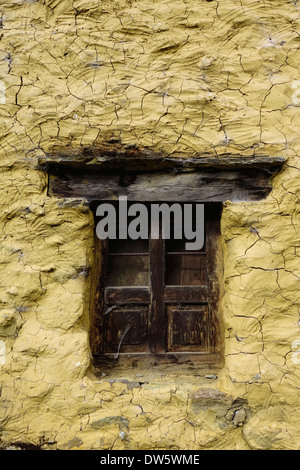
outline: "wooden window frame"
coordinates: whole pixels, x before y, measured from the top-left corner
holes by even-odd
[[[221,290],[223,270],[222,263],[222,254],[220,238],[220,225],[222,205],[217,203],[211,204],[206,203],[205,207],[206,251],[208,281],[206,286],[166,286],[164,281],[165,259],[165,254],[164,250],[165,242],[162,238],[155,240],[149,239],[150,281],[149,287],[106,287],[108,260],[108,240],[100,241],[95,234],[95,255],[96,274],[93,280],[93,285],[97,286],[92,294],[95,300],[92,310],[91,343],[94,365],[102,370],[114,368],[147,368],[156,366],[165,368],[172,367],[176,364],[184,367],[185,370],[193,371],[204,368],[215,369],[221,367],[223,360],[223,347],[221,303]],[[133,307],[149,305],[149,313],[146,322],[147,337],[149,341],[149,350],[144,351],[122,352],[122,347],[110,352],[105,351],[105,339],[107,332],[104,322],[107,314],[125,304]],[[206,310],[207,347],[200,349],[190,347],[190,351],[183,351],[181,347],[170,348],[170,323],[167,318],[173,316],[179,311],[183,312],[185,307],[189,313],[194,309],[198,312]]]

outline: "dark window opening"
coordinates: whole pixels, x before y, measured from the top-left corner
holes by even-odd
[[[202,364],[213,366],[221,362],[222,343],[220,323],[220,283],[222,271],[219,243],[221,204],[205,204],[205,245],[198,251],[185,250],[185,239],[175,239],[171,228],[171,239],[163,239],[161,232],[159,239],[118,240],[96,240],[96,249],[99,266],[95,296],[97,300],[95,307],[92,336],[92,347],[95,364],[107,365],[126,364],[133,368],[142,365],[153,365],[179,363],[198,367]]]

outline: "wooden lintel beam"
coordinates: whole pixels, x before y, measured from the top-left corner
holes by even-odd
[[[139,156],[135,155],[119,153],[101,156],[93,155],[89,154],[59,155],[51,155],[39,160],[40,166],[50,171],[56,168],[65,167],[72,169],[84,170],[88,168],[92,170],[111,171],[141,172],[148,171],[164,171],[168,170],[180,172],[191,171],[202,169],[263,169],[273,171],[277,171],[281,168],[285,161],[284,157],[278,156],[255,155],[249,156],[234,155],[226,154],[218,156],[206,155],[199,155],[188,157],[180,157],[149,155],[144,156],[142,152]]]
[[[174,173],[167,172],[123,173],[122,174],[90,171],[62,171],[50,172],[48,194],[52,196],[66,198],[83,198],[89,201],[105,200],[114,201],[122,196],[126,196],[129,201],[161,201],[170,202],[174,201],[181,202],[223,202],[229,200],[236,201],[259,200],[267,196],[271,190],[270,175],[266,170],[259,169],[239,170],[222,170],[202,169],[201,171]]]

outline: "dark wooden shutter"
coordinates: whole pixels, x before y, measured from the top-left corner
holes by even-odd
[[[217,263],[218,223],[219,217],[213,205],[206,205],[205,216],[205,245],[200,251],[187,252],[184,248],[185,240],[171,240],[165,242],[166,250],[166,281],[164,289],[164,300],[166,307],[166,316],[168,336],[167,341],[167,352],[194,353],[208,354],[216,352],[215,330],[218,318],[218,302],[219,298]]]
[[[213,359],[219,351],[220,336],[219,321],[219,274],[217,270],[217,250],[220,216],[217,205],[212,204],[205,207],[205,245],[200,251],[185,251],[185,240],[163,240],[162,238],[145,240],[115,240],[102,242],[102,276],[101,285],[103,301],[99,308],[98,338],[101,338],[95,351],[100,358],[115,363],[123,360],[140,361],[146,358],[155,358],[155,363],[186,361],[190,364],[200,360]]]
[[[150,276],[149,255],[149,240],[127,240],[108,240],[103,242],[106,246],[104,263],[106,271],[104,283],[104,301],[101,313],[102,317],[102,328],[104,333],[101,351],[104,354],[112,354],[116,360],[121,353],[146,353],[150,347],[148,339],[149,333],[148,325],[149,321],[150,297],[150,289],[149,280]]]

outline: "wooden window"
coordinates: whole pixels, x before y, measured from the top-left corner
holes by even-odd
[[[109,366],[118,364],[129,366],[185,364],[191,368],[203,365],[218,365],[222,358],[222,345],[220,311],[220,280],[222,273],[219,240],[221,204],[205,204],[205,243],[202,249],[197,251],[185,251],[185,239],[179,240],[172,238],[164,240],[160,234],[159,239],[137,240],[113,240],[97,241],[96,246],[100,266],[98,275],[94,321],[92,329],[92,347],[96,364]]]
[[[266,197],[272,189],[272,177],[281,169],[285,159],[279,156],[249,155],[200,155],[183,158],[158,155],[148,149],[140,150],[133,146],[126,147],[114,142],[109,142],[102,148],[85,148],[79,153],[63,148],[50,155],[40,159],[40,165],[49,173],[48,196],[81,199],[97,205],[99,201],[115,201],[120,197],[127,197],[128,201],[152,203],[156,201],[187,203],[205,203],[206,225],[205,248],[197,253],[187,253],[178,241],[150,240],[146,243],[142,241],[102,243],[96,237],[94,264],[90,281],[91,301],[90,338],[96,365],[131,366],[165,364],[184,363],[184,372],[204,364],[211,364],[215,367],[222,359],[222,332],[220,306],[220,294],[222,283],[222,259],[219,238],[220,209],[225,201],[257,201]]]

